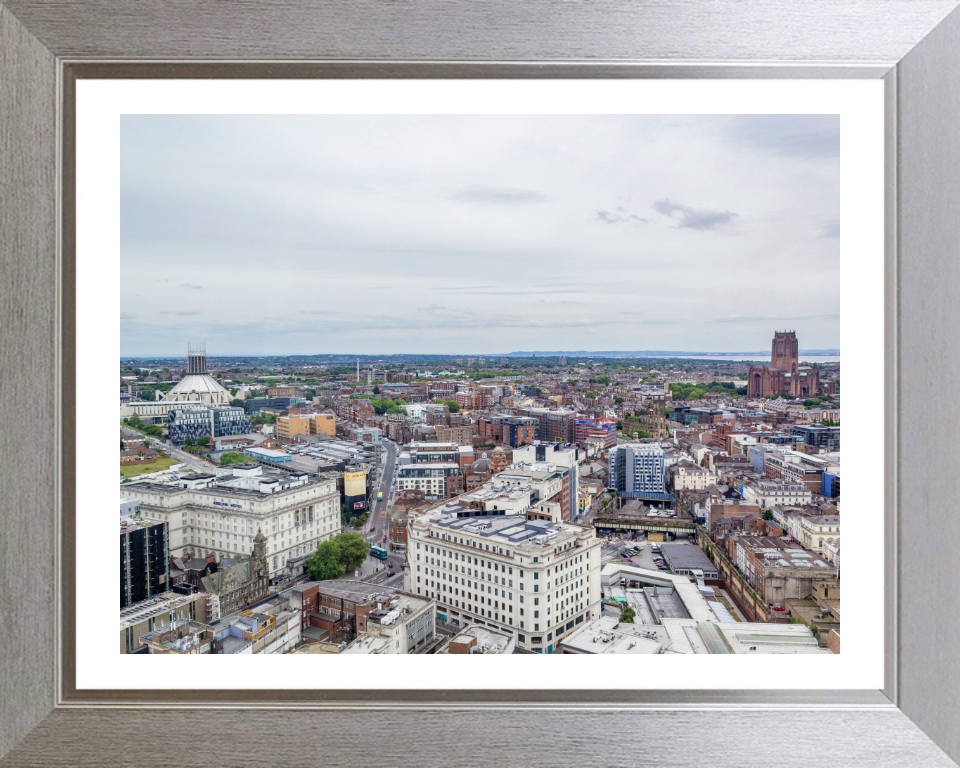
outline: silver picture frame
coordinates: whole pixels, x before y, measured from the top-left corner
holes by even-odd
[[[931,394],[948,394],[960,379],[954,329],[960,326],[960,305],[951,292],[960,282],[960,13],[957,0],[822,0],[816,3],[664,0],[567,1],[441,0],[401,3],[366,0],[235,0],[0,0],[0,424],[3,518],[0,540],[0,766],[212,765],[367,765],[790,766],[953,766],[960,758],[960,619],[952,564],[960,536],[960,517],[953,513],[959,430],[949,399],[933,408]],[[77,691],[73,647],[77,566],[72,478],[75,445],[73,104],[77,79],[106,77],[553,78],[882,78],[886,95],[886,302],[884,378],[885,396],[885,553],[878,552],[873,577],[885,592],[885,686],[879,691],[530,691]]]

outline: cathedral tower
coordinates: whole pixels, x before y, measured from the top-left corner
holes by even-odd
[[[799,366],[799,359],[798,342],[794,331],[788,332],[775,332],[772,344],[771,360],[770,367],[776,369],[796,374]]]

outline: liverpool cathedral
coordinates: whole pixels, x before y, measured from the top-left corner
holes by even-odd
[[[748,397],[770,397],[780,395],[789,398],[807,398],[827,394],[834,394],[835,386],[833,382],[821,382],[818,365],[800,366],[798,361],[799,357],[798,342],[794,331],[789,332],[776,332],[772,343],[771,362],[769,366],[751,365],[748,375]]]

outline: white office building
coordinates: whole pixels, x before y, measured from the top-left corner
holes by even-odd
[[[437,619],[462,627],[473,623],[516,635],[517,647],[539,653],[553,653],[564,636],[600,614],[601,546],[592,527],[544,520],[528,520],[525,514],[498,514],[461,506],[456,500],[427,511],[411,523],[405,579],[405,590],[437,601]]]

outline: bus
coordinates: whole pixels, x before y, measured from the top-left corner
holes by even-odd
[[[387,561],[388,555],[387,550],[381,547],[371,545],[370,550],[370,556],[383,561]]]
[[[383,499],[383,493],[384,492],[380,491],[378,493],[378,501],[382,501]]]

